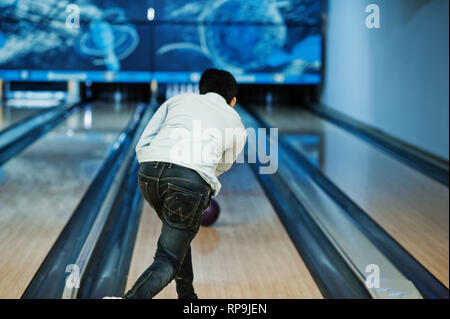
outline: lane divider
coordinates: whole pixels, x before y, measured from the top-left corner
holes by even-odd
[[[137,108],[123,132],[118,137],[100,169],[69,220],[23,294],[21,298],[42,298],[57,299],[61,297],[66,286],[66,280],[73,279],[78,275],[79,270],[76,262],[82,251],[86,240],[91,232],[92,227],[96,221],[102,206],[115,179],[123,164],[133,139],[137,135],[137,131],[143,119],[151,117],[154,111],[154,107],[148,107],[146,103],[141,103]],[[68,277],[67,271],[72,271],[73,277]]]
[[[433,275],[407,251],[379,225],[361,208],[339,188],[321,172],[321,170],[313,165],[307,157],[292,147],[293,146],[280,135],[279,141],[280,145],[290,158],[303,168],[303,169],[336,203],[340,205],[359,229],[373,244],[378,250],[382,252],[391,263],[407,278],[414,284],[416,288],[424,298],[438,298],[449,299],[449,290]],[[247,111],[258,120],[263,127],[269,127],[267,123],[257,114],[251,110]]]
[[[27,122],[23,122],[0,135],[0,166],[21,152],[44,135],[60,124],[63,121],[75,113],[88,106],[90,104],[80,103],[75,103],[46,112],[29,119]]]

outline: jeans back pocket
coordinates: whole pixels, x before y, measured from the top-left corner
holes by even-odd
[[[141,192],[141,193],[146,201],[148,203],[152,206],[153,206],[150,201],[149,192],[149,186],[148,182],[146,182],[142,180],[139,178],[138,181]]]
[[[202,208],[200,204],[203,196],[203,194],[195,192],[173,184],[168,183],[168,187],[167,194],[164,199],[164,203],[163,214],[166,221],[169,225],[180,228],[192,228],[192,226],[197,224],[196,219],[201,218]]]

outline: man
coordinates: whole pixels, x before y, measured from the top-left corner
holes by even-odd
[[[233,76],[224,70],[208,69],[202,74],[199,85],[200,94],[184,94],[172,97],[159,108],[145,129],[137,145],[136,150],[140,165],[139,174],[139,185],[144,198],[154,209],[162,221],[162,228],[153,262],[123,298],[152,298],[174,279],[179,299],[197,299],[193,284],[193,274],[190,243],[198,232],[202,216],[212,197],[219,193],[221,185],[217,177],[228,170],[244,147],[247,135],[238,113],[233,109],[236,103],[237,84]]]

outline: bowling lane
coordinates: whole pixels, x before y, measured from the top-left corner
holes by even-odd
[[[36,272],[71,215],[102,163],[118,134],[126,126],[137,104],[114,105],[102,102],[95,102],[91,107],[73,115],[49,133],[0,168],[0,298],[19,298]]]
[[[48,109],[35,108],[23,107],[10,107],[6,106],[4,101],[0,101],[0,132],[12,125],[30,116],[35,115]]]
[[[243,164],[235,164],[230,171],[221,176],[223,188],[217,199],[221,208],[221,213],[217,222],[211,227],[202,227],[192,244],[195,289],[200,298],[225,298],[323,298],[309,272],[282,225],[269,201],[265,196],[262,189],[248,166]],[[160,233],[161,223],[153,209],[145,202],[128,277],[127,290],[131,287],[140,275],[152,262],[158,237]],[[177,298],[175,284],[171,283],[155,298]]]
[[[269,124],[280,129],[280,132],[311,136],[315,136],[319,140],[316,146],[317,158],[313,160],[330,179],[365,211],[382,227],[447,287],[449,286],[449,194],[448,188],[404,164],[387,154],[335,125],[323,120],[307,111],[279,108],[271,114],[262,108],[257,111]],[[291,142],[297,149],[306,154],[311,154],[306,148],[306,144],[297,138],[297,142]]]

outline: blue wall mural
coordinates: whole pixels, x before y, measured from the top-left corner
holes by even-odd
[[[314,0],[169,0],[114,1],[82,0],[76,1],[38,0],[0,0],[0,78],[30,80],[36,79],[47,80],[69,77],[102,81],[132,81],[141,82],[156,78],[164,82],[197,81],[199,72],[209,67],[223,68],[231,72],[242,82],[261,83],[320,83],[321,53],[320,16],[320,1]],[[79,9],[79,28],[68,27],[66,21],[73,22],[67,9],[70,4],[76,4]]]

